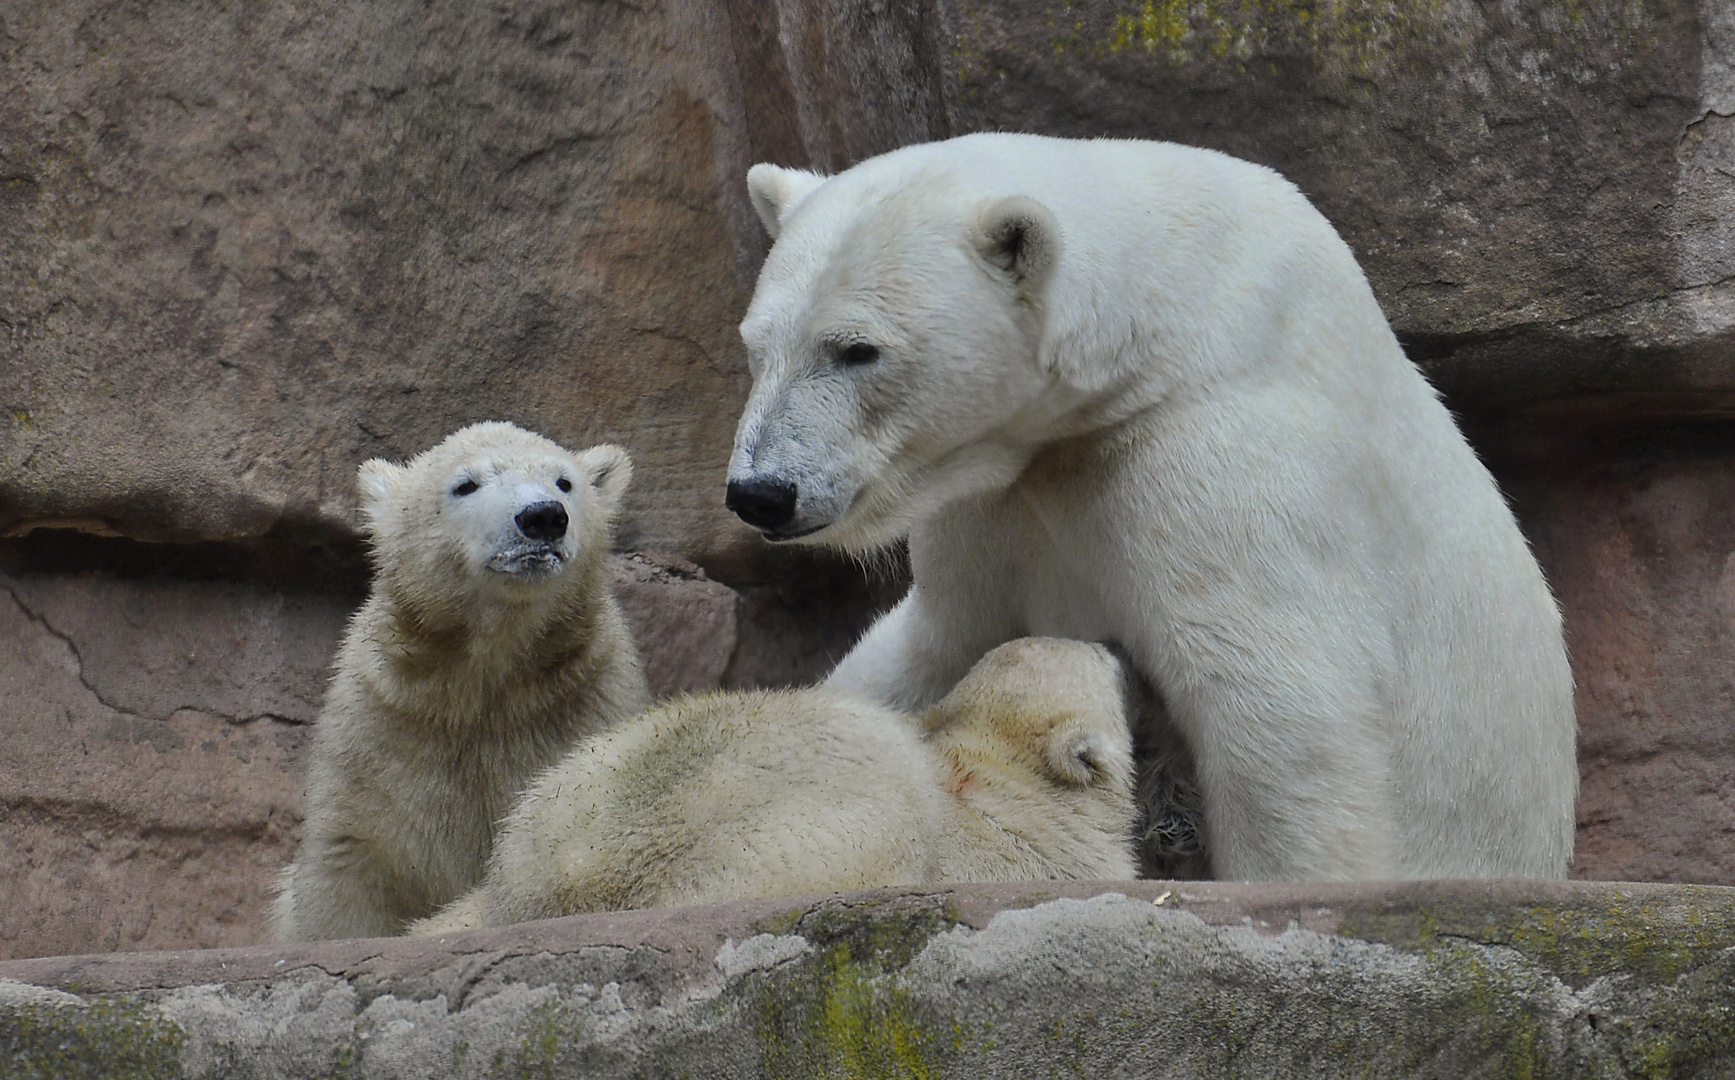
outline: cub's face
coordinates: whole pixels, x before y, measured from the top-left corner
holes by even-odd
[[[584,553],[607,549],[607,532],[630,474],[630,464],[620,448],[602,445],[575,455],[548,440],[506,423],[485,423],[465,428],[403,466],[372,460],[360,468],[363,499],[381,572],[420,593],[509,596],[539,586],[562,572]]]
[[[950,190],[943,179],[901,185],[890,194],[862,190],[847,174],[822,185],[818,177],[760,166],[751,176],[756,206],[777,237],[741,330],[755,384],[738,429],[728,477],[727,505],[770,540],[811,540],[860,551],[887,544],[948,501],[1009,485],[1028,459],[1030,433],[1043,427],[1037,407],[1053,381],[1038,365],[1040,285],[1055,248],[1047,213],[1027,200],[975,200]]]

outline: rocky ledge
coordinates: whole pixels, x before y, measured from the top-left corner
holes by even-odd
[[[946,890],[917,889],[577,917],[440,938],[342,941],[314,945],[50,958],[0,963],[0,1071],[10,1076],[201,1077],[935,1077],[940,1076],[1519,1077],[1727,1077],[1735,1063],[1735,888],[1558,882],[1460,882],[1330,885],[1129,882],[995,885]]]

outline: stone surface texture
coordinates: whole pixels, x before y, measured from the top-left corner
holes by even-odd
[[[1728,425],[1632,430],[1571,415],[1565,427],[1555,417],[1533,417],[1525,429],[1554,428],[1541,460],[1506,462],[1507,486],[1566,612],[1580,726],[1581,781],[1574,876],[1624,880],[1735,882],[1735,637],[1735,429]]]
[[[1357,0],[1324,8],[1274,2],[1080,0],[1066,5],[946,0],[958,81],[949,117],[954,129],[1014,128],[1061,135],[1162,138],[1214,148],[1277,168],[1309,195],[1355,249],[1393,326],[1457,404],[1478,406],[1614,389],[1714,393],[1728,410],[1735,379],[1727,354],[1735,321],[1735,7],[1717,0],[1575,0],[1571,4],[1437,0],[1399,5]]]
[[[710,580],[699,566],[679,557],[654,552],[615,557],[611,566],[611,586],[621,603],[643,660],[652,694],[656,697],[718,687],[737,645],[740,598],[732,589]]]
[[[349,611],[345,598],[313,595],[291,597],[250,586],[0,576],[0,867],[0,957],[78,951],[241,945],[264,941],[262,917],[277,868],[287,861],[298,837],[302,750],[317,710],[330,650]]]
[[[1147,883],[1011,885],[875,893],[578,917],[440,938],[333,942],[310,946],[58,958],[0,963],[0,1060],[17,1076],[350,1077],[858,1077],[1001,1076],[1554,1078],[1722,1077],[1735,1065],[1735,891],[1717,887],[1477,882],[1329,887]]]
[[[53,521],[153,540],[218,539],[351,528],[354,466],[370,456],[405,457],[475,419],[509,419],[573,446],[615,440],[632,451],[637,469],[619,534],[623,547],[667,548],[704,561],[759,557],[764,547],[722,508],[719,491],[747,371],[735,328],[765,244],[740,179],[759,155],[837,164],[940,131],[923,126],[908,97],[932,97],[937,68],[906,63],[924,22],[847,9],[830,18],[758,4],[576,5],[534,0],[488,5],[361,0],[312,3],[119,5],[100,0],[0,1],[0,499],[0,534]],[[875,71],[838,76],[831,50],[879,56]]]

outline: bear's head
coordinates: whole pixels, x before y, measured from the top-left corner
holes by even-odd
[[[424,610],[461,619],[475,603],[525,603],[576,567],[596,561],[608,550],[609,529],[632,473],[626,451],[606,444],[575,454],[540,436],[504,422],[485,422],[462,429],[403,465],[375,458],[358,469],[361,498],[378,572],[398,598]]]
[[[727,505],[773,541],[802,538],[863,552],[897,539],[941,504],[1009,485],[1070,405],[1067,390],[1039,360],[1045,287],[1061,249],[1057,224],[1045,206],[1022,196],[976,195],[948,171],[899,168],[900,151],[831,178],[760,164],[747,177],[754,204],[774,241],[741,329],[755,385],[738,427],[728,478]]]
[[[1131,877],[1131,839],[1137,816],[1133,800],[1133,742],[1128,703],[1134,688],[1120,662],[1105,646],[1050,638],[1024,638],[1000,646],[986,654],[945,698],[920,718],[930,740],[944,758],[952,792],[1019,837],[1050,862],[1070,868],[1073,876]]]

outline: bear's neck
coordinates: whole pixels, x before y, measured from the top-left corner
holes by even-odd
[[[387,587],[376,595],[380,662],[374,680],[376,693],[409,720],[447,731],[458,741],[519,732],[543,719],[562,724],[579,720],[570,708],[574,696],[610,666],[609,650],[618,646],[620,614],[602,581],[600,565],[579,568],[556,590],[535,594],[524,603],[503,602],[452,607],[425,602]],[[606,697],[612,688],[597,685],[597,693]]]

